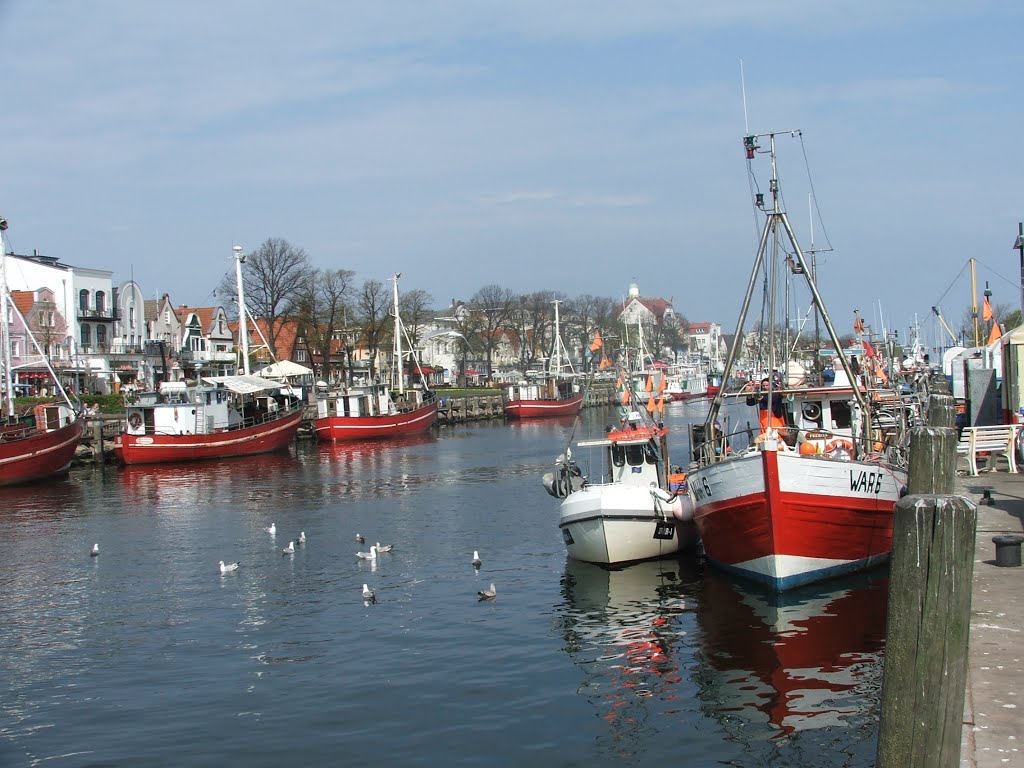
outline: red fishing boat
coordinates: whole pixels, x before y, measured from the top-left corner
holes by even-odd
[[[391,438],[426,433],[436,421],[438,403],[436,394],[428,389],[421,371],[421,384],[407,389],[405,385],[405,365],[402,342],[403,336],[407,336],[399,314],[398,288],[399,272],[393,276],[394,360],[393,370],[397,373],[396,396],[387,384],[374,381],[350,384],[331,390],[325,385],[318,385],[317,398],[317,414],[313,427],[318,440],[335,441]],[[417,366],[414,360],[412,366],[415,370]]]
[[[567,371],[562,368],[563,351],[567,360],[569,355],[560,337],[559,322],[559,301],[555,301],[554,319],[555,337],[553,353],[547,371],[510,385],[505,392],[504,412],[507,418],[517,419],[565,416],[578,414],[584,404],[585,394],[570,364],[566,363]]]
[[[80,441],[83,429],[83,420],[80,406],[71,402],[21,313],[9,295],[5,269],[0,269],[3,279],[0,288],[0,338],[4,415],[0,425],[0,485],[14,485],[61,476],[67,473]],[[53,380],[55,389],[63,399],[63,403],[39,404],[34,407],[31,415],[18,419],[15,414],[14,403],[15,384],[13,374],[10,318],[20,318],[23,331],[38,351]],[[6,219],[0,218],[0,261],[6,261],[7,246],[4,234],[8,225]]]

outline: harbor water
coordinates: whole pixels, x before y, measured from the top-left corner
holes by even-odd
[[[539,479],[571,440],[594,436],[614,412],[590,408],[581,420],[491,421],[445,427],[417,440],[329,445],[300,441],[288,453],[189,466],[75,468],[65,482],[0,490],[0,766],[253,766],[378,764],[392,766],[647,766],[872,766],[877,737],[887,587],[885,570],[777,597],[709,569],[694,555],[612,571],[567,559],[557,525],[557,500],[545,494]],[[706,414],[706,401],[668,405],[674,463],[686,464],[686,424]],[[378,540],[395,548],[370,563],[355,556]],[[307,541],[288,556],[281,549],[303,531]],[[481,602],[476,593],[494,583],[498,596]],[[221,575],[218,561],[241,562],[237,571]],[[363,583],[377,592],[375,604],[362,600]]]

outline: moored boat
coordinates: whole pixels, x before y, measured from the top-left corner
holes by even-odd
[[[3,388],[4,416],[0,426],[0,485],[6,486],[33,482],[65,475],[69,469],[80,441],[84,423],[80,405],[71,401],[17,306],[10,298],[6,281],[6,262],[7,246],[4,234],[8,226],[6,219],[0,218],[0,270],[3,278],[0,282],[0,348],[2,352]],[[13,376],[11,333],[10,322],[16,317],[20,319],[23,331],[38,351],[63,402],[34,405],[31,415],[22,418],[16,418],[14,403],[15,386]]]
[[[322,441],[338,441],[391,438],[425,433],[435,424],[438,406],[436,394],[428,389],[422,375],[420,385],[406,389],[402,341],[404,329],[399,312],[398,285],[400,274],[393,275],[394,366],[398,379],[396,383],[397,397],[385,382],[367,381],[342,385],[333,389],[318,384],[317,391],[316,416],[313,427],[316,438]],[[418,367],[413,361],[413,370]]]
[[[569,556],[580,561],[615,566],[673,555],[696,541],[691,502],[686,492],[686,474],[672,471],[669,460],[666,428],[641,418],[640,412],[632,411],[619,429],[610,429],[603,438],[579,441],[577,448],[601,448],[601,473],[599,481],[584,474],[569,450],[556,464],[556,471],[544,475],[543,482],[550,495],[563,499],[559,508],[559,525]]]
[[[504,398],[504,412],[507,417],[513,419],[538,418],[576,415],[581,409],[586,398],[575,372],[563,370],[562,357],[564,346],[560,336],[558,301],[554,301],[555,332],[554,347],[548,370],[539,376],[512,384],[507,387]]]
[[[756,439],[743,446],[743,435],[723,435],[716,421],[726,392],[716,394],[704,425],[690,434],[696,464],[689,473],[689,486],[694,505],[694,516],[709,562],[782,591],[844,573],[862,570],[887,559],[891,546],[893,512],[896,501],[906,490],[908,415],[899,402],[872,390],[873,383],[858,378],[845,354],[836,358],[842,367],[829,387],[819,383],[787,386],[780,375],[763,377],[758,390],[744,393],[748,404],[757,406],[760,431]],[[765,264],[769,243],[785,237],[787,247],[772,247],[771,253],[795,253],[793,275],[805,278],[815,306],[837,350],[843,349],[782,206],[775,171],[775,136],[770,134],[772,159],[771,206],[760,197],[757,206],[767,217],[723,376],[727,381],[742,342],[744,323],[760,269]],[[772,359],[770,351],[767,370],[782,370],[789,361]],[[748,159],[755,156],[757,137],[747,137]]]

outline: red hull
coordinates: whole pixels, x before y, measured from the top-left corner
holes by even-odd
[[[186,462],[263,454],[286,448],[294,439],[303,416],[302,408],[297,408],[294,412],[275,420],[243,429],[206,434],[182,435],[133,435],[122,433],[115,442],[114,451],[117,460],[125,465]]]
[[[534,418],[575,415],[579,412],[582,407],[584,396],[582,392],[570,398],[562,400],[517,400],[507,402],[504,407],[505,415],[510,418]]]
[[[314,431],[318,440],[329,441],[345,441],[388,438],[419,434],[427,432],[435,422],[438,403],[435,401],[413,411],[391,415],[358,417],[330,416],[316,419],[314,423]]]
[[[76,418],[73,422],[57,430],[46,432],[38,432],[30,436],[9,442],[0,442],[0,485],[11,485],[27,483],[66,474],[79,444],[83,428],[82,418]]]
[[[709,384],[707,388],[707,397],[711,398],[718,394],[721,388],[717,385]]]

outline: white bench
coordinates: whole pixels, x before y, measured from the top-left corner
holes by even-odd
[[[1021,425],[1013,424],[1004,425],[972,426],[964,427],[961,431],[956,453],[966,455],[971,475],[976,477],[979,473],[977,462],[980,452],[988,452],[986,470],[993,470],[995,457],[1000,454],[1004,455],[1008,463],[1008,472],[1017,473],[1015,457],[1017,435]]]

